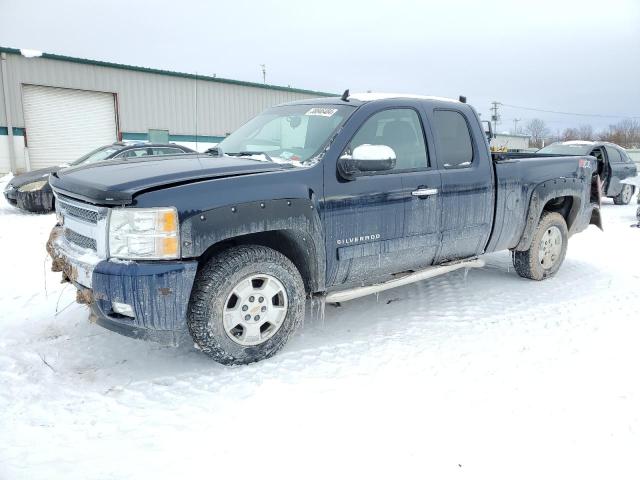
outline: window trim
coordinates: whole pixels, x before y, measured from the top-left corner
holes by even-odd
[[[462,111],[452,108],[435,108],[432,110],[433,118],[432,126],[433,128],[434,145],[437,151],[438,148],[438,140],[437,127],[435,119],[435,113],[439,111],[447,111],[454,112],[460,115],[465,122],[469,136],[471,147],[472,156],[469,165],[445,166],[442,161],[442,157],[438,151],[438,165],[444,170],[456,170],[473,168],[477,163],[476,145],[472,131],[471,126],[467,117]]]
[[[376,115],[385,111],[392,110],[413,110],[417,116],[419,121],[423,137],[426,156],[426,166],[417,168],[407,169],[395,169],[386,171],[374,172],[366,172],[358,173],[353,175],[354,178],[361,177],[366,177],[384,175],[404,174],[407,173],[427,171],[435,169],[431,161],[431,160],[425,127],[420,111],[416,108],[412,106],[390,106],[375,111],[366,117],[362,122],[358,129],[355,131],[338,157],[338,159],[344,155],[346,150],[349,149],[354,138],[371,118]]]

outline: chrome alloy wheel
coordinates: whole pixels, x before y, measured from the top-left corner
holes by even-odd
[[[241,280],[233,287],[224,304],[223,315],[224,330],[233,341],[242,346],[254,346],[263,343],[273,336],[281,327],[287,314],[288,302],[286,291],[282,283],[273,276],[265,274],[255,274]]]
[[[633,194],[633,189],[631,185],[625,184],[622,189],[621,196],[622,201],[624,204],[628,204],[631,200],[631,198]]]
[[[553,267],[553,266],[560,256],[562,251],[562,234],[559,228],[555,226],[550,226],[545,232],[542,237],[539,248],[539,253],[538,255],[539,261],[543,268],[547,270]]]

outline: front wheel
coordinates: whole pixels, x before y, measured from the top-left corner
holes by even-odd
[[[211,259],[197,274],[189,305],[187,322],[191,336],[202,351],[220,363],[228,365],[247,364],[271,357],[281,349],[303,320],[305,301],[305,289],[300,273],[289,259],[275,250],[261,246],[238,246],[225,251]]]
[[[524,251],[514,251],[512,258],[516,272],[522,277],[537,280],[542,280],[554,275],[560,267],[565,257],[568,243],[568,231],[565,219],[557,212],[544,212],[537,226],[529,249]]]
[[[633,186],[628,184],[624,184],[622,190],[619,195],[613,197],[614,203],[617,205],[625,205],[629,204],[632,198],[634,190]]]

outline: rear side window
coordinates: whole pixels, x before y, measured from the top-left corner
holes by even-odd
[[[631,163],[632,161],[632,160],[625,150],[619,151],[620,154],[623,162]]]
[[[470,132],[466,121],[462,114],[456,111],[446,110],[436,110],[434,113],[434,134],[438,153],[445,168],[456,168],[470,166],[473,159],[473,150]]]
[[[614,147],[605,146],[606,151],[607,151],[609,162],[616,163],[618,163],[622,161],[620,154],[617,149],[613,148]]]

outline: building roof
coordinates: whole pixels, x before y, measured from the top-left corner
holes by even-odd
[[[36,50],[19,49],[0,46],[0,53],[4,53],[22,55],[28,58],[42,58],[98,66],[170,76],[237,85],[258,88],[296,93],[308,94],[326,96],[339,96],[339,94],[295,88],[269,84],[264,84],[211,76],[195,74],[122,64],[97,60],[74,57],[35,51]]]
[[[496,134],[495,132],[495,136],[507,137],[522,138],[531,138],[531,135],[526,134],[522,134],[518,133],[519,134],[509,133],[505,133],[497,132]]]

